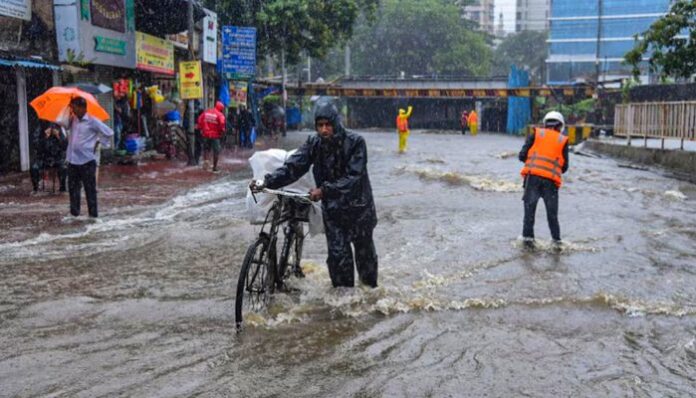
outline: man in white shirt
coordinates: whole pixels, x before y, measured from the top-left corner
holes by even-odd
[[[68,186],[70,197],[70,213],[74,216],[79,216],[80,212],[81,190],[84,185],[90,217],[98,217],[96,182],[96,151],[98,142],[104,147],[111,147],[111,138],[114,133],[109,127],[97,119],[87,114],[87,104],[85,99],[81,97],[76,97],[71,100],[70,106],[72,113],[69,128],[70,133],[66,159],[68,163]]]

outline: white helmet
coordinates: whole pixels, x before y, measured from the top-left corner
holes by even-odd
[[[563,116],[560,112],[554,111],[550,111],[552,112],[548,112],[545,116],[544,115],[543,122],[545,126],[548,121],[557,121],[561,123],[562,125],[560,131],[563,131],[565,127],[565,121]]]

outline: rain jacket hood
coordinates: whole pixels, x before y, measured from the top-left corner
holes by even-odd
[[[342,129],[338,110],[334,104],[330,103],[324,103],[326,104],[319,105],[315,112],[315,123],[320,119],[326,119],[330,121],[334,128],[334,132],[338,132],[339,129]]]
[[[223,111],[225,107],[223,103],[221,101],[217,101],[215,105],[215,109],[221,112]]]

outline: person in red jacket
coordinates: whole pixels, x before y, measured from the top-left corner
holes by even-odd
[[[223,102],[217,101],[214,108],[208,109],[199,116],[197,122],[197,126],[200,131],[203,139],[204,160],[207,164],[209,150],[213,150],[213,171],[217,172],[218,159],[221,148],[220,140],[224,134],[226,125],[225,117],[223,113],[224,107]]]

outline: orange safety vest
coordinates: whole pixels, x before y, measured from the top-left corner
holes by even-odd
[[[407,132],[409,129],[408,122],[408,118],[400,116],[397,116],[396,122],[397,128],[399,132]]]
[[[524,177],[530,174],[549,179],[555,182],[556,186],[560,188],[562,181],[562,168],[565,162],[563,155],[563,149],[567,142],[568,138],[555,130],[535,128],[534,132],[535,136],[534,143],[530,149],[524,166],[521,171],[521,175]]]

